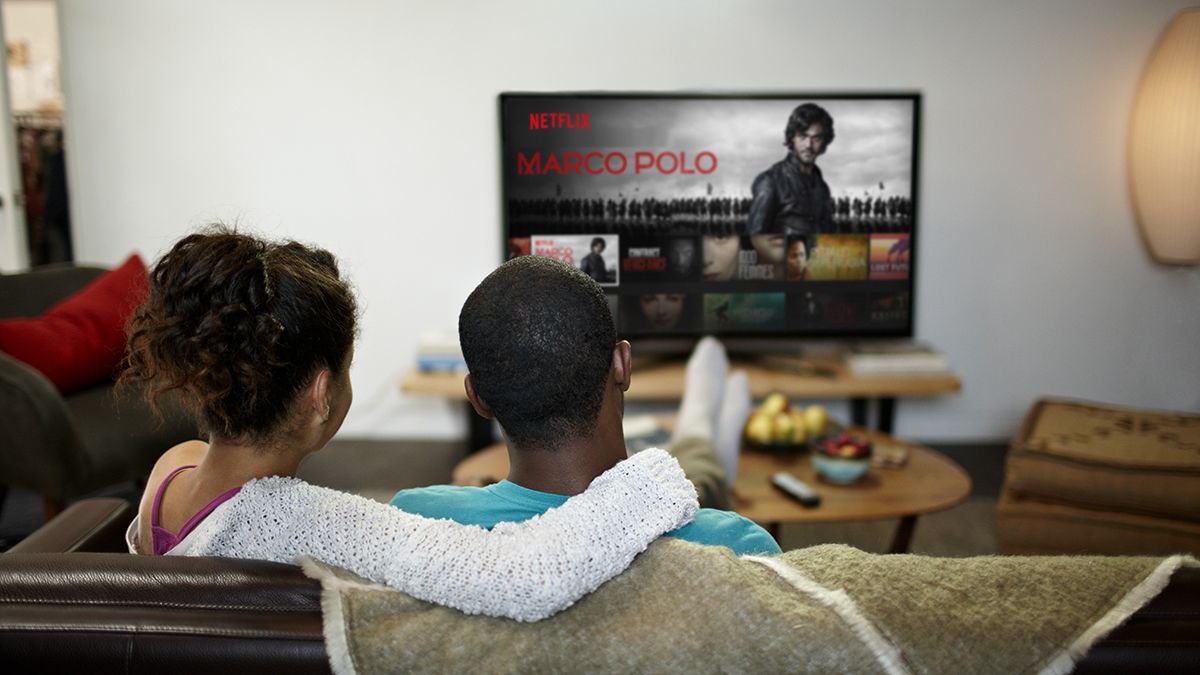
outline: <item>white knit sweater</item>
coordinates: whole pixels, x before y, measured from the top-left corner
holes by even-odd
[[[297,478],[273,477],[249,481],[239,493],[216,509],[171,551],[171,555],[218,556],[292,562],[305,555],[404,591],[417,598],[469,612],[535,622],[559,612],[625,569],[635,556],[662,534],[690,522],[697,508],[696,492],[675,459],[661,449],[640,452],[596,478],[586,491],[540,516],[520,523],[501,523],[490,531],[449,521],[427,519],[372,500],[305,483]]]

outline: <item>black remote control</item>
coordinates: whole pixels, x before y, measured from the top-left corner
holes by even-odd
[[[811,487],[790,473],[780,472],[773,475],[771,481],[774,486],[797,500],[806,507],[815,507],[820,504],[821,498]]]

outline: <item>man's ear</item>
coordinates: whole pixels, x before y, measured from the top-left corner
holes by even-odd
[[[330,413],[330,388],[332,384],[332,372],[326,368],[321,368],[313,377],[307,388],[305,399],[313,413],[323,422],[328,420]]]
[[[464,379],[464,386],[467,398],[471,405],[478,414],[486,419],[494,419],[494,414],[488,405],[477,395],[472,376],[469,372]]]
[[[614,380],[620,387],[622,392],[628,391],[631,381],[631,344],[625,340],[621,340],[616,343],[613,352],[612,369]]]

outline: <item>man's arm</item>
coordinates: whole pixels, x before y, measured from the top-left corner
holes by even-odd
[[[755,180],[752,185],[752,200],[747,224],[746,233],[751,235],[767,232],[771,226],[777,209],[777,201],[773,182],[768,171],[764,171]]]

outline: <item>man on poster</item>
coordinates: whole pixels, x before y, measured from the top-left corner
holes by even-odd
[[[752,201],[746,230],[747,234],[768,234],[805,235],[833,231],[833,199],[816,161],[834,139],[833,119],[825,109],[813,103],[806,103],[797,107],[790,115],[785,130],[784,146],[790,149],[786,157],[758,175],[752,185]]]
[[[605,262],[602,255],[607,246],[605,239],[601,237],[594,237],[591,242],[590,247],[591,252],[582,259],[580,265],[580,269],[586,274],[598,283],[604,283],[609,282],[608,273]]]

